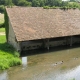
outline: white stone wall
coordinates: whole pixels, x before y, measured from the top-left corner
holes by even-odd
[[[9,30],[8,39],[8,43],[11,44],[18,52],[20,49],[19,42],[17,42],[13,29],[11,25],[10,20],[9,21]]]

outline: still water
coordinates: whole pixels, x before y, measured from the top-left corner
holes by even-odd
[[[33,55],[29,55],[21,57],[22,63],[22,65],[14,67],[12,67],[8,70],[1,72],[0,73],[0,80],[80,80],[80,47],[76,47],[78,48],[70,48],[62,50],[58,50],[49,52],[48,51],[40,54],[41,53],[37,54]],[[34,54],[34,52],[32,53]],[[27,52],[26,54],[28,54]]]

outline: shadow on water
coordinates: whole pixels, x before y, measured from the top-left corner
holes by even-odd
[[[22,51],[20,56],[22,57],[25,56],[29,56],[39,54],[45,54],[46,53],[59,51],[70,49],[76,48],[80,47],[80,44],[75,44],[72,46],[68,45],[62,46],[50,47],[49,50],[45,48],[44,49],[42,48],[33,50],[23,51]]]

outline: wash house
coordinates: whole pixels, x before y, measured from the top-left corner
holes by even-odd
[[[57,9],[44,9],[41,7],[14,7],[12,8],[6,8],[5,17],[5,23],[7,24],[6,27],[6,38],[8,43],[12,45],[13,45],[13,46],[16,50],[20,52],[24,50],[29,50],[43,48],[49,49],[51,47],[67,45],[71,46],[76,43],[80,43],[80,10],[78,9],[74,9],[76,10],[72,9],[65,10]]]

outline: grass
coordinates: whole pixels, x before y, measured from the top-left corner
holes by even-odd
[[[0,36],[0,70],[8,69],[9,68],[13,66],[20,65],[21,64],[21,60],[19,58],[19,53],[17,53],[13,47],[7,43],[6,42],[5,36]]]
[[[13,66],[20,65],[21,64],[21,60],[19,58],[19,53],[15,51],[15,50],[12,46],[7,43],[6,44],[6,40],[5,35],[0,35],[0,70],[8,69],[9,68]],[[4,15],[2,14],[0,14],[0,23],[1,27],[4,22]],[[0,32],[5,32],[5,28],[0,28]]]
[[[3,27],[4,27],[4,14],[0,14],[0,28]]]
[[[4,23],[4,14],[0,14],[0,24],[3,23]]]
[[[0,28],[0,32],[5,32],[5,28]]]

